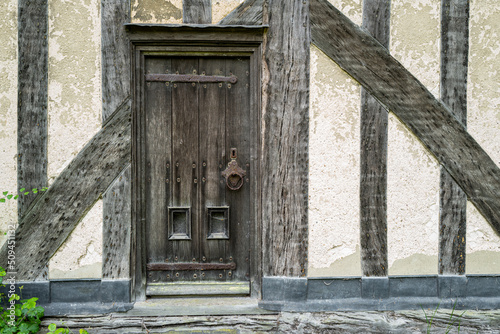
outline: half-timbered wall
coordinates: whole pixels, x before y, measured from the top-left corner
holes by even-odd
[[[309,207],[308,276],[361,276],[363,272],[361,257],[360,220],[361,90],[361,86],[315,46],[311,44],[309,144]],[[102,126],[101,61],[101,1],[95,0],[49,0],[48,123],[48,179],[50,184]],[[388,118],[387,191],[387,255],[389,275],[438,274],[439,216],[439,163],[392,113]],[[470,2],[469,72],[467,78],[467,129],[498,165],[500,160],[500,76],[497,70],[500,66],[500,9],[494,0],[478,0]],[[404,1],[391,0],[389,51],[438,98],[440,94],[440,23],[441,0]],[[8,0],[0,21],[3,33],[0,37],[0,152],[0,191],[11,191],[24,186],[17,183],[17,50],[17,1]],[[103,208],[99,199],[52,258],[49,265],[49,278],[101,278]],[[471,204],[467,203],[466,251],[467,255],[466,274],[500,273],[500,237]],[[183,23],[182,1],[131,0],[131,21],[135,23]],[[362,0],[330,0],[333,4],[358,25],[362,24]],[[16,202],[0,203],[0,245],[3,241],[7,224],[17,219]],[[243,0],[212,0],[212,22],[217,23]]]
[[[48,134],[48,175],[50,184],[97,132],[101,126],[101,91],[100,20],[100,0],[79,0],[70,2],[58,0],[51,0],[49,4],[49,56],[48,113],[49,121]],[[102,202],[98,201],[77,226],[71,235],[52,258],[49,264],[49,278],[101,278],[102,230]]]
[[[309,276],[362,276],[360,246],[360,199],[360,85],[313,45],[311,51],[311,80],[309,202]],[[388,275],[438,274],[439,220],[439,165],[437,161],[391,112],[388,121],[387,193]],[[500,82],[500,78],[494,69],[498,67],[498,48],[495,37],[500,31],[494,20],[498,17],[498,10],[485,10],[493,3],[486,1],[471,2],[470,15],[470,37],[468,91],[468,129],[498,164],[498,140],[490,140],[499,134],[497,98],[493,92]],[[440,22],[441,0],[424,0],[416,2],[392,0],[390,18],[390,52],[438,98],[440,93]],[[466,274],[497,273],[500,269],[500,238],[470,202],[467,206]],[[362,22],[362,1],[328,0],[359,26]]]

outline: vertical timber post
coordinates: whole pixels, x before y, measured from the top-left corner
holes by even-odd
[[[262,181],[262,219],[263,229],[262,268],[264,276],[305,276],[307,271],[308,229],[308,142],[309,120],[309,87],[310,49],[309,0],[294,1],[286,0],[268,0],[267,19],[263,16],[263,21],[269,25],[264,47],[264,64],[263,93],[264,97],[263,114],[263,132],[261,173]]]
[[[211,0],[183,0],[183,23],[192,24],[210,24],[212,21],[212,9]]]
[[[364,276],[387,276],[388,272],[387,239],[387,151],[388,129],[388,111],[362,87],[361,92],[361,114],[360,181],[360,226],[361,260],[362,272]],[[388,48],[390,35],[390,0],[363,0],[363,27],[377,39],[384,47]]]
[[[18,5],[18,102],[17,179],[18,188],[24,188],[31,193],[18,197],[18,221],[20,221],[29,208],[36,196],[32,191],[33,188],[42,188],[48,186],[47,173],[48,155],[47,151],[48,129],[48,0],[37,1],[19,0]],[[36,280],[44,280],[48,278],[48,265]]]
[[[467,113],[467,89],[469,17],[469,0],[441,0],[441,99],[450,109],[456,118],[465,126]],[[461,275],[465,274],[466,214],[467,196],[445,169],[441,166],[440,189],[439,249],[439,274],[448,274]]]
[[[35,196],[30,190],[34,188],[41,188],[47,186],[47,126],[48,72],[48,0],[37,1],[19,0],[18,5],[18,131],[18,188],[25,188],[31,194],[19,196],[18,201],[18,215],[20,220],[31,204]]]
[[[103,125],[114,112],[130,95],[130,58],[129,43],[123,25],[130,22],[130,0],[101,0],[101,41],[102,63],[102,119]],[[131,233],[131,170],[130,165],[125,165],[123,171],[103,195],[103,243],[102,266],[102,279],[110,279],[129,278],[131,274],[129,260]]]

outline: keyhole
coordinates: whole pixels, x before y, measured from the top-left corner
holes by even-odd
[[[237,149],[235,148],[231,148],[231,159],[236,159],[237,155]]]

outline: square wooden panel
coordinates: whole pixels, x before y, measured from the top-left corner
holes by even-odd
[[[191,240],[191,213],[189,207],[169,207],[168,226],[168,230],[169,240]]]
[[[208,232],[207,239],[229,239],[229,207],[225,206],[226,207],[211,207],[207,208],[207,214]]]

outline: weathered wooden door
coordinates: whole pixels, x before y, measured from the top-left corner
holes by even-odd
[[[250,179],[251,150],[253,145],[250,112],[250,58],[238,56],[145,56],[144,61],[144,134],[143,138],[145,173],[145,217],[147,257],[147,295],[222,294],[249,294],[250,246],[251,216]]]

